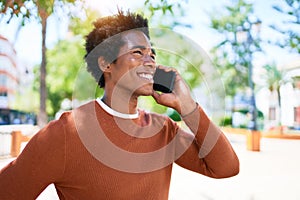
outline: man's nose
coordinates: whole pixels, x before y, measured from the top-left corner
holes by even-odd
[[[145,55],[144,58],[143,63],[144,61],[143,65],[146,66],[153,68],[155,68],[156,64],[155,59],[150,55]]]

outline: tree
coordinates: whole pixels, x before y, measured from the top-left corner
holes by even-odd
[[[256,106],[253,77],[253,66],[252,61],[255,53],[263,50],[260,47],[261,40],[259,35],[261,22],[254,14],[253,5],[252,3],[248,3],[243,0],[233,1],[232,5],[225,6],[225,12],[219,15],[214,10],[214,14],[211,17],[211,27],[223,35],[223,40],[212,49],[213,59],[215,64],[220,70],[225,85],[226,95],[233,97],[238,90],[245,90],[246,88],[250,88],[250,93],[247,107],[249,119],[247,127],[252,130],[257,130],[257,118],[258,114]]]
[[[215,11],[211,18],[211,27],[221,34],[222,34],[223,38],[212,50],[213,60],[215,64],[221,72],[226,89],[226,94],[233,97],[238,89],[244,89],[249,86],[249,77],[248,73],[251,73],[252,62],[253,54],[261,50],[260,44],[261,40],[258,32],[253,29],[256,24],[259,25],[260,21],[253,13],[253,4],[247,3],[243,0],[238,0],[233,4],[225,7],[225,12],[218,15]]]
[[[47,82],[50,84],[47,84],[48,99],[48,103],[47,110],[49,115],[52,116],[60,109],[60,105],[63,99],[66,98],[71,99],[72,97],[73,86],[74,80],[79,69],[83,64],[84,49],[82,45],[81,41],[72,39],[66,40],[62,40],[57,43],[54,48],[47,50],[47,61],[48,59],[47,68]]]
[[[288,19],[282,23],[286,24],[282,27],[277,26],[279,25],[271,25],[272,28],[277,31],[281,33],[283,37],[283,39],[275,42],[275,44],[283,48],[285,48],[291,51],[296,51],[294,52],[300,53],[300,30],[299,32],[300,24],[300,0],[284,0],[284,5],[278,6],[280,5],[274,5],[273,8],[280,13],[286,15]]]
[[[85,66],[84,61],[85,50],[84,47],[84,36],[92,29],[92,25],[91,21],[97,18],[98,14],[96,12],[89,10],[85,10],[86,16],[84,20],[81,18],[73,18],[70,20],[68,36],[64,40],[60,40],[52,49],[48,49],[47,54],[47,82],[51,84],[47,84],[48,97],[47,108],[47,112],[52,118],[58,112],[61,106],[61,102],[66,98],[70,100],[74,97],[80,100],[87,100],[84,98],[91,98],[86,91],[90,89],[87,88],[93,86],[95,82],[93,78],[86,73],[78,74],[81,73],[80,68]],[[73,96],[75,82],[78,86],[80,91],[80,96],[78,96],[76,92],[76,97]]]
[[[58,9],[64,9],[63,13],[67,13],[70,15],[68,8],[71,6],[76,4],[80,0],[34,0],[36,1],[30,0],[15,0],[17,1],[9,0],[5,1],[1,0],[0,5],[1,10],[0,13],[3,15],[8,15],[9,17],[8,23],[14,17],[20,17],[22,20],[22,24],[25,24],[26,20],[33,19],[38,19],[41,24],[42,28],[41,35],[42,33],[42,45],[41,49],[42,53],[42,59],[40,69],[40,108],[38,116],[38,122],[39,126],[43,126],[48,122],[46,111],[47,88],[46,87],[46,67],[47,63],[46,56],[46,43],[47,21],[48,17],[52,14]]]
[[[265,85],[272,93],[272,91],[276,91],[278,96],[278,102],[280,108],[281,106],[281,100],[280,89],[281,85],[285,84],[289,80],[285,80],[285,75],[286,75],[285,71],[281,71],[277,68],[275,64],[268,64],[263,66],[264,70],[265,68],[265,73],[260,77],[265,81]]]
[[[191,25],[189,24],[182,23],[181,20],[185,15],[185,11],[184,7],[188,2],[188,0],[183,0],[185,1],[179,0],[172,1],[166,0],[161,0],[157,2],[158,1],[145,0],[144,4],[145,6],[146,7],[141,10],[147,15],[150,20],[150,23],[155,26],[158,27],[162,28],[173,29],[177,26],[182,26],[191,27]]]
[[[286,78],[286,71],[284,70],[279,70],[275,64],[268,64],[263,66],[265,73],[261,75],[261,80],[265,81],[264,82],[263,86],[267,87],[271,92],[276,92],[278,101],[279,113],[279,119],[281,119],[281,96],[280,87],[285,84],[292,81]]]
[[[179,0],[174,1],[162,0],[158,2],[147,0],[144,2],[146,9],[142,11],[148,16],[151,27],[156,27],[150,29],[151,41],[156,49],[157,59],[157,63],[177,68],[181,73],[192,89],[201,83],[198,68],[203,62],[204,52],[201,52],[194,43],[194,42],[183,36],[175,32],[174,30],[177,26],[191,28],[191,24],[182,23],[181,20],[185,15],[184,5],[188,2],[187,0],[183,1]],[[171,44],[170,41],[177,41]]]
[[[188,2],[187,0],[183,1],[178,0],[174,1],[163,0],[159,1],[154,1],[146,0],[144,4],[145,8],[141,10],[149,19],[150,27],[156,27],[150,29],[151,41],[156,52],[157,56],[157,63],[176,68],[181,73],[183,77],[192,89],[199,86],[203,80],[203,75],[200,69],[200,67],[208,58],[204,51],[198,47],[195,43],[182,35],[173,30],[177,27],[184,27],[189,28],[193,27],[189,24],[182,22],[186,13],[184,7]],[[152,103],[154,100],[150,98],[150,103],[147,103],[151,109],[161,113],[166,112],[166,107],[157,105]],[[175,116],[178,116],[173,112],[168,110],[168,113],[172,113],[169,115],[174,115],[174,119],[177,120]]]

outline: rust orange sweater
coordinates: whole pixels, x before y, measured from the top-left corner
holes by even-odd
[[[31,139],[17,159],[12,162],[2,169],[0,173],[0,200],[27,199],[35,199],[49,184],[54,183],[58,195],[61,199],[118,200],[122,199],[135,200],[143,199],[164,200],[168,199],[168,195],[173,161],[185,168],[210,177],[219,178],[229,177],[237,174],[239,170],[239,161],[229,142],[221,131],[212,123],[199,106],[196,110],[183,118],[193,135],[179,128],[177,124],[167,117],[161,115],[139,111],[138,119],[122,119],[108,114],[95,100],[72,111],[64,113],[59,119],[51,122]]]

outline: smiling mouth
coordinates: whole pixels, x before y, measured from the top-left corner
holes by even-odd
[[[153,80],[153,74],[149,73],[138,73],[137,75],[141,78],[145,80],[150,81],[152,82]]]

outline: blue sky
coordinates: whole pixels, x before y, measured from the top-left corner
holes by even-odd
[[[231,0],[208,0],[210,1],[189,0],[187,4],[181,4],[185,7],[187,16],[183,19],[193,25],[193,29],[177,28],[176,31],[188,37],[199,44],[207,53],[211,47],[218,42],[221,36],[209,28],[209,16],[205,13],[222,12],[223,5],[227,4]],[[31,22],[21,29],[19,36],[15,43],[15,48],[22,63],[29,65],[37,64],[40,62],[41,58],[40,48],[41,44],[40,26],[35,22]],[[281,0],[271,0],[265,1],[257,0],[253,0],[256,15],[263,21],[261,32],[263,38],[277,37],[279,35],[269,29],[268,24],[279,23],[284,18],[270,7],[275,4],[280,4]],[[118,6],[124,9],[132,9],[144,6],[143,5],[143,1],[136,1],[132,0],[122,1],[115,0],[97,1],[87,0],[91,6],[95,9],[97,8],[103,15],[107,15],[115,13]],[[269,62],[276,61],[279,65],[283,65],[296,59],[297,55],[293,55],[277,47],[267,45],[264,47],[267,55],[262,55],[258,57],[256,63],[260,65],[265,62]],[[51,17],[48,24],[47,46],[50,48],[55,44],[58,38],[64,38],[67,31],[66,23],[58,21],[56,17]],[[10,24],[6,24],[3,19],[0,25],[0,34],[8,38],[11,42],[15,41],[14,36],[16,29],[16,21],[12,20]]]

